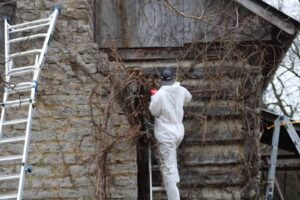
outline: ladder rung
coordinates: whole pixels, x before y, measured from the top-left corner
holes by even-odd
[[[35,21],[25,22],[20,24],[14,25],[9,25],[9,29],[13,29],[27,26],[29,25],[41,23],[48,22],[50,18],[43,18],[45,19],[33,20]]]
[[[23,37],[12,39],[8,42],[10,43],[14,43],[18,42],[31,40],[33,39],[46,37],[48,35],[45,33],[40,33],[42,34],[37,34],[29,36]]]
[[[14,179],[18,179],[20,176],[20,174],[14,174],[10,175],[6,175],[0,176],[0,181]]]
[[[34,50],[30,50],[22,52],[15,53],[10,55],[9,58],[14,58],[15,57],[22,56],[26,55],[33,54],[41,53],[41,49],[32,49]]]
[[[21,136],[17,137],[14,137],[2,139],[0,140],[0,144],[10,143],[15,142],[24,141],[25,140],[25,136]]]
[[[23,156],[21,155],[17,155],[13,156],[10,156],[0,157],[0,162],[9,161],[22,159]]]
[[[11,94],[12,93],[16,93],[20,92],[29,91],[33,88],[35,88],[35,83],[29,82],[23,82],[25,83],[20,83],[13,87],[8,87],[4,88],[6,89],[5,91]]]
[[[8,121],[4,121],[2,125],[4,126],[17,124],[24,123],[25,123],[29,120],[27,118],[23,118],[21,119],[12,120]]]
[[[35,66],[25,66],[27,67],[22,67],[11,69],[8,75],[15,75],[19,74],[28,73],[33,71],[37,69],[37,67]]]
[[[2,103],[2,107],[15,107],[27,105],[36,103],[35,102],[35,100],[30,98],[27,99],[22,99],[10,101],[4,102]]]
[[[10,31],[8,32],[11,33],[15,33],[24,31],[33,29],[42,27],[47,26],[51,25],[50,24],[48,21],[47,23],[35,25],[22,28],[13,29]]]
[[[14,199],[18,197],[18,195],[16,194],[7,194],[3,195],[0,195],[0,200],[3,199]]]
[[[151,169],[152,167],[152,170],[159,170],[159,165],[152,165]]]
[[[152,191],[155,192],[161,191],[165,191],[164,187],[158,186],[154,186],[156,187],[152,187]]]

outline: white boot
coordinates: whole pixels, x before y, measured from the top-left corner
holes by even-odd
[[[179,190],[176,183],[174,182],[170,182],[172,183],[165,182],[164,185],[165,189],[167,194],[168,200],[180,200],[180,195]]]

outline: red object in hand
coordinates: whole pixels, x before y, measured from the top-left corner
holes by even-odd
[[[152,88],[150,91],[151,95],[155,95],[157,91],[157,89],[156,88]]]

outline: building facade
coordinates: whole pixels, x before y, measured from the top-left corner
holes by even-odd
[[[115,94],[122,85],[121,80],[127,80],[126,74],[138,73],[142,80],[152,80],[165,66],[175,69],[177,78],[193,94],[193,101],[185,107],[185,122],[186,136],[178,151],[179,167],[181,179],[180,189],[182,199],[259,199],[261,184],[259,140],[260,136],[260,118],[256,111],[260,106],[262,93],[296,34],[300,23],[258,1],[193,1],[186,2],[182,0],[174,1],[100,0],[66,0],[62,1],[38,0],[21,0],[9,5],[14,24],[46,17],[51,13],[55,3],[61,4],[62,8],[41,76],[32,128],[32,137],[29,155],[29,162],[33,167],[33,172],[26,177],[25,192],[25,199],[147,199],[149,195],[147,143],[143,133],[150,132],[145,125],[138,126],[126,113],[126,100]],[[1,191],[9,191],[13,184],[0,183]],[[159,172],[154,170],[154,179],[159,185]],[[1,10],[7,6],[7,1],[2,1]],[[146,92],[133,89],[135,93],[141,94]],[[162,198],[163,194],[157,193],[156,199]]]

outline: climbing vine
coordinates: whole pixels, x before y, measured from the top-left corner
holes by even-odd
[[[222,24],[221,11],[215,17],[209,16],[195,16],[187,14],[173,6],[170,1],[164,0],[166,6],[174,13],[190,20],[198,20],[207,25],[202,40],[197,40],[185,45],[180,54],[175,58],[176,62],[173,67],[176,71],[177,79],[191,91],[194,101],[185,110],[185,121],[191,133],[202,136],[192,141],[184,140],[183,144],[200,146],[204,148],[210,145],[215,147],[214,151],[218,154],[220,158],[209,158],[207,162],[203,168],[214,168],[207,174],[196,174],[203,186],[216,185],[219,189],[231,195],[233,199],[240,197],[244,199],[259,199],[261,187],[260,158],[260,147],[259,140],[261,132],[259,114],[255,110],[261,106],[262,93],[266,83],[271,79],[277,64],[276,56],[281,57],[285,50],[279,50],[274,41],[265,41],[259,40],[246,32],[240,32],[241,27],[252,32],[265,23],[260,17],[251,15],[241,15],[238,6],[229,15],[228,10],[224,9],[225,14],[231,16],[231,21],[222,27],[211,23],[217,18],[217,23]],[[151,122],[151,118],[148,109],[150,97],[149,89],[156,85],[155,78],[144,72],[142,67],[133,69],[126,66],[119,55],[117,49],[112,49],[110,54],[114,61],[109,68],[102,71],[103,79],[92,91],[90,98],[91,110],[97,145],[97,153],[96,199],[108,199],[109,178],[108,159],[115,148],[124,141],[134,141],[147,132],[146,123]],[[111,129],[115,112],[127,119],[130,125],[127,132],[118,135]],[[187,183],[184,196],[188,199],[193,197],[193,191],[198,184]],[[214,38],[213,42],[204,42],[206,36],[211,34]],[[230,135],[217,135],[221,132],[218,128],[221,124],[225,127],[222,133]],[[185,156],[189,154],[183,146],[179,151]],[[228,150],[227,155],[222,151],[225,146],[234,150]],[[186,156],[181,157],[181,162],[185,166]],[[242,188],[241,192],[236,190],[237,185]],[[236,38],[241,34],[244,39]],[[229,163],[217,163],[225,160]],[[213,177],[211,182],[207,176]],[[175,53],[169,48],[170,54]],[[183,64],[186,60],[190,64]],[[98,111],[102,113],[99,118]]]

